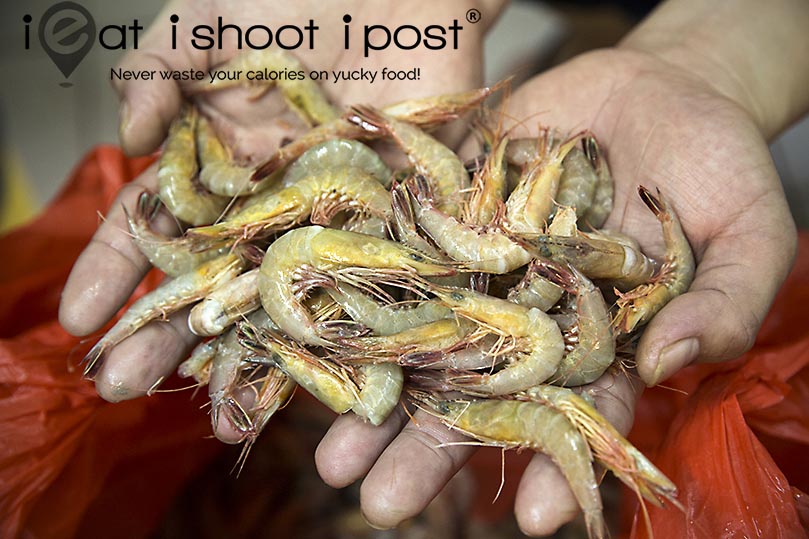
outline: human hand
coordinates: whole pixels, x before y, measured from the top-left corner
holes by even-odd
[[[522,122],[510,133],[515,137],[538,134],[538,123],[572,133],[590,128],[604,148],[616,183],[615,207],[605,226],[637,238],[645,251],[662,258],[663,246],[660,225],[637,195],[637,186],[658,187],[677,212],[698,261],[696,276],[689,292],[672,300],[648,325],[636,351],[638,377],[606,374],[591,385],[599,410],[624,434],[632,424],[634,406],[644,384],[656,385],[693,361],[720,361],[737,357],[753,344],[757,330],[792,262],[796,246],[795,229],[765,140],[750,113],[707,81],[656,56],[621,48],[587,54],[531,80],[513,93],[507,115]],[[316,458],[321,475],[331,486],[342,487],[364,476],[361,494],[363,512],[371,524],[390,527],[421,511],[475,450],[465,445],[446,445],[464,438],[417,412],[415,425],[401,412],[374,430],[352,416],[340,417],[319,446]],[[526,469],[518,489],[515,510],[521,529],[529,535],[549,535],[579,512],[564,477],[545,455],[536,455]]]
[[[202,23],[216,26],[217,17],[245,28],[260,22],[275,27],[284,24],[306,25],[311,17],[320,25],[313,50],[294,51],[308,69],[407,69],[420,65],[423,79],[416,81],[355,81],[323,84],[323,88],[338,107],[356,103],[385,104],[399,100],[469,89],[480,85],[482,42],[486,24],[465,25],[457,50],[391,49],[363,58],[362,46],[355,43],[347,52],[343,46],[343,13],[352,14],[352,26],[360,31],[364,24],[413,25],[420,27],[461,18],[471,3],[417,1],[401,3],[351,1],[342,3],[338,14],[327,3],[310,0],[300,2],[211,0],[207,1],[178,0],[168,3],[137,49],[125,56],[119,66],[126,70],[207,70],[230,59],[237,52],[232,43],[222,50],[201,51],[189,46],[188,39],[178,39],[178,48],[172,51],[169,18],[173,13],[179,15],[178,35],[190,36],[190,28]],[[139,193],[145,189],[156,191],[157,180],[154,166],[123,188],[102,225],[75,264],[62,295],[59,317],[64,328],[73,335],[86,336],[100,329],[125,302],[150,266],[128,235],[124,207],[133,212]],[[107,400],[118,401],[142,396],[160,379],[169,376],[197,340],[187,329],[187,309],[162,322],[151,323],[113,349],[95,378],[98,393]],[[241,158],[257,160],[270,154],[285,137],[299,135],[303,125],[287,110],[277,92],[270,92],[256,101],[249,101],[250,91],[241,87],[193,97],[198,106],[213,122],[218,132]],[[135,155],[150,152],[160,144],[183,99],[183,84],[157,77],[153,80],[123,80],[115,85],[121,100],[120,139],[125,152]],[[475,3],[484,14],[484,21],[493,23],[502,2],[493,0]],[[179,233],[170,216],[163,214],[153,225],[163,233]],[[225,439],[234,434],[216,431]]]

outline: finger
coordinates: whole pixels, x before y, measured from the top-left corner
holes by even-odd
[[[165,137],[171,120],[177,115],[182,101],[182,94],[177,82],[170,80],[162,80],[159,76],[159,72],[172,69],[167,61],[155,52],[147,50],[135,50],[126,55],[116,69],[140,73],[153,72],[158,75],[153,79],[121,80],[114,85],[121,101],[119,108],[119,139],[124,152],[131,156],[144,155],[156,149]]]
[[[111,403],[128,400],[146,395],[173,372],[182,360],[186,358],[191,349],[199,339],[187,329],[187,320],[189,309],[183,309],[170,317],[168,321],[153,321],[145,326],[113,348],[95,378],[96,388],[100,396]]]
[[[573,519],[579,512],[579,507],[568,485],[567,481],[559,469],[550,458],[542,454],[537,454],[530,461],[524,472],[519,485],[515,502],[515,512],[518,524],[523,533],[530,536],[541,536],[550,535],[557,531],[560,527]]]
[[[113,78],[113,85],[121,101],[119,112],[119,138],[124,151],[129,155],[142,155],[155,150],[165,137],[170,122],[178,113],[182,100],[182,92],[178,80],[164,79],[159,73],[172,70],[183,71],[191,69],[204,70],[206,55],[200,51],[189,52],[184,46],[172,47],[171,27],[175,25],[154,23],[144,36],[141,45],[126,54],[114,71],[127,71],[139,77]],[[157,17],[156,21],[176,20],[169,18],[178,14],[177,34],[189,33],[195,21],[195,13],[187,14],[182,12],[179,1],[168,3]],[[153,74],[146,77],[142,74]]]
[[[638,372],[647,385],[655,385],[696,360],[719,361],[738,357],[752,346],[759,328],[794,259],[796,248],[796,232],[784,199],[773,191],[756,202],[757,211],[746,211],[721,234],[711,239],[697,267],[695,278],[688,293],[674,299],[652,319],[642,338],[637,352]]]
[[[124,186],[113,203],[105,219],[75,263],[63,290],[59,310],[59,321],[67,332],[76,336],[85,336],[97,331],[121,308],[151,266],[130,237],[124,207],[131,214],[135,211],[139,195],[145,190],[152,190],[157,186],[156,166],[152,166],[133,182]],[[166,213],[153,222],[154,228],[166,233],[178,233],[173,221]]]
[[[401,407],[397,407],[382,425],[374,426],[354,414],[343,414],[337,418],[319,444],[315,454],[315,459],[318,472],[323,480],[329,485],[335,488],[342,488],[365,476],[391,441],[398,435],[408,418]]]
[[[468,440],[463,435],[448,428],[437,419],[424,412],[419,411],[414,415],[415,423],[410,421],[377,460],[369,472],[361,487],[360,495],[362,511],[368,523],[377,528],[391,528],[421,512],[471,456],[476,448],[466,445],[444,445]]]
[[[553,534],[563,525],[571,521],[579,513],[580,509],[567,481],[561,471],[547,455],[538,454],[531,460],[522,477],[515,502],[515,514],[521,530],[528,536],[544,536]],[[606,373],[595,382],[583,388],[593,396],[598,410],[618,431],[625,435],[629,430],[633,420],[635,404],[643,389],[643,385],[634,375],[627,373]]]

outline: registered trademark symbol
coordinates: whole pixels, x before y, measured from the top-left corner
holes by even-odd
[[[481,12],[478,10],[473,8],[466,11],[466,20],[470,23],[474,24],[478,23],[481,19]]]

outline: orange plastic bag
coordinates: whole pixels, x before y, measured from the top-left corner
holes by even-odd
[[[685,370],[673,379],[669,385],[690,392],[688,399],[664,387],[649,391],[641,400],[632,439],[640,448],[648,452],[655,436],[660,441],[654,461],[678,486],[685,513],[672,509],[650,509],[651,530],[656,539],[678,538],[755,537],[794,539],[807,537],[809,506],[803,493],[809,486],[806,458],[809,453],[809,312],[809,234],[801,235],[798,261],[767,318],[753,349],[741,358],[729,364],[697,367]],[[633,538],[650,537],[641,512],[637,513]]]
[[[5,263],[0,267],[0,425],[0,537],[147,537],[179,487],[221,447],[216,441],[202,439],[210,434],[207,417],[199,408],[201,401],[192,402],[189,392],[169,394],[112,405],[98,398],[91,383],[81,379],[80,372],[69,368],[69,357],[82,358],[92,342],[81,344],[63,331],[56,320],[60,292],[74,261],[96,229],[98,221],[97,212],[106,210],[123,183],[132,179],[150,163],[150,159],[127,160],[118,149],[106,147],[95,150],[84,159],[54,203],[37,220],[0,238],[0,252]],[[148,277],[137,294],[157,284],[159,277],[156,273]]]

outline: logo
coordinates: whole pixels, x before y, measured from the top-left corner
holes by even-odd
[[[64,1],[51,6],[44,14],[39,23],[38,34],[40,44],[63,75],[68,78],[94,45],[96,30],[95,21],[89,12],[82,6],[72,1]],[[62,83],[61,86],[70,86],[70,83]]]

